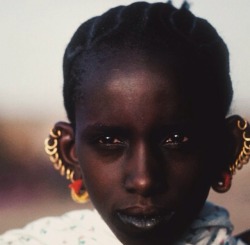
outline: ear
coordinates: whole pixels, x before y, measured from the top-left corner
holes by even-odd
[[[250,143],[246,137],[250,136],[250,127],[246,120],[241,117],[237,115],[233,115],[226,119],[227,135],[226,140],[228,145],[227,149],[226,166],[225,164],[212,186],[216,192],[225,192],[229,190],[231,186],[232,176],[237,169],[241,169],[243,165],[247,163],[250,157],[250,149],[249,147]]]
[[[241,151],[243,143],[242,132],[239,127],[239,125],[244,124],[244,119],[238,115],[234,115],[229,117],[226,119],[226,124],[228,129],[229,137],[229,138],[233,139],[231,141],[232,144],[231,147],[232,152],[231,155],[231,163],[235,162]]]
[[[81,172],[80,167],[76,153],[75,146],[75,135],[74,130],[71,124],[64,122],[57,122],[54,126],[55,131],[56,130],[60,130],[61,134],[61,135],[58,141],[58,149],[59,155],[62,161],[62,164],[65,166],[66,174],[68,169],[70,172],[74,171],[74,179],[80,179],[81,177]]]
[[[250,143],[250,126],[248,122],[238,115],[233,115],[226,119],[227,121],[228,131],[231,136],[233,141],[233,145],[232,152],[233,153],[231,162],[231,166],[235,163],[236,163],[235,167],[239,168],[240,170],[244,163],[245,164],[249,161],[250,155],[250,147],[249,149]]]

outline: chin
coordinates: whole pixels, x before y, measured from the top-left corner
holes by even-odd
[[[154,244],[161,245],[172,244],[181,237],[184,232],[188,222],[182,223],[178,222],[178,217],[175,213],[171,213],[161,216],[129,216],[122,214],[117,213],[115,218],[115,222],[110,226],[113,231],[117,237],[123,244],[128,245],[150,245]]]
[[[150,245],[155,244],[160,245],[173,244],[177,241],[184,235],[188,228],[200,211],[203,205],[200,202],[198,206],[196,202],[196,205],[186,205],[176,212],[172,211],[160,213],[151,212],[142,214],[142,213],[137,214],[136,212],[117,212],[113,213],[112,221],[108,224],[113,231],[116,236],[123,244],[130,245]]]

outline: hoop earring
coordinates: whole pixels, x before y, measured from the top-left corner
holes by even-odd
[[[69,187],[71,190],[71,196],[74,201],[78,203],[84,203],[88,201],[89,200],[89,196],[87,191],[82,191],[83,181],[80,179],[73,181],[69,186]]]
[[[247,134],[246,128],[247,130],[248,122],[245,120],[242,121],[238,119],[237,124],[238,129],[242,131],[242,138],[243,140],[242,149],[236,160],[233,164],[230,165],[229,169],[232,175],[236,173],[236,170],[238,170],[242,169],[243,165],[247,164],[250,158],[250,137],[247,137],[246,132]]]
[[[44,145],[45,143],[45,151],[49,156],[50,161],[52,162],[54,167],[62,176],[66,175],[66,179],[71,181],[71,185],[70,183],[69,187],[71,190],[71,196],[74,201],[78,203],[84,203],[88,201],[89,200],[89,196],[85,188],[84,189],[83,181],[80,179],[74,180],[74,170],[70,169],[70,167],[63,163],[60,157],[58,146],[59,140],[62,134],[60,130],[51,129],[49,135],[45,140]]]

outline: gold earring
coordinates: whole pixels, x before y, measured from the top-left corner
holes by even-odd
[[[83,185],[83,181],[80,179],[76,180],[73,180],[69,187],[71,190],[71,196],[74,201],[78,203],[84,203],[88,201],[89,200],[89,196],[87,191],[86,190],[82,190]]]
[[[242,136],[243,140],[242,149],[235,162],[232,164],[231,165],[229,169],[230,169],[231,174],[235,174],[236,172],[236,170],[238,170],[242,169],[243,165],[247,164],[250,158],[250,137],[247,137],[246,133],[247,125],[248,127],[248,122],[245,120],[243,120],[243,124],[241,120],[238,120],[237,123],[237,127],[242,131]]]
[[[54,168],[60,172],[62,176],[63,174],[64,176],[65,168],[62,163],[62,160],[60,159],[57,146],[58,146],[58,139],[59,139],[61,135],[61,131],[57,129],[55,133],[53,129],[50,132],[49,137],[45,139],[45,143],[44,141],[45,147],[45,151],[49,156],[50,161],[53,163]]]
[[[70,167],[63,163],[60,157],[58,149],[59,140],[62,134],[60,130],[51,129],[49,136],[46,138],[44,143],[45,145],[45,151],[49,156],[50,161],[52,162],[55,169],[59,171],[62,176],[66,175],[66,179],[71,181],[71,184],[68,186],[71,190],[71,196],[74,201],[78,203],[83,203],[87,202],[89,198],[88,193],[84,187],[82,179],[74,180],[74,170],[71,170]]]

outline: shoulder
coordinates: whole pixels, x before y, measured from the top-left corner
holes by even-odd
[[[46,217],[35,221],[29,224],[22,229],[11,230],[0,236],[0,244],[30,244],[34,245],[39,244],[63,244],[67,243],[74,244],[78,244],[82,240],[95,240],[95,232],[94,221],[98,218],[93,211],[89,210],[77,210],[65,214],[59,217]]]
[[[186,238],[186,241],[191,241],[190,244],[211,244],[244,245],[250,243],[243,243],[247,240],[242,240],[242,236],[236,237],[232,237],[233,228],[228,211],[222,207],[217,206],[211,203],[207,202],[197,218],[192,224]],[[198,241],[202,241],[202,243],[198,243]]]

